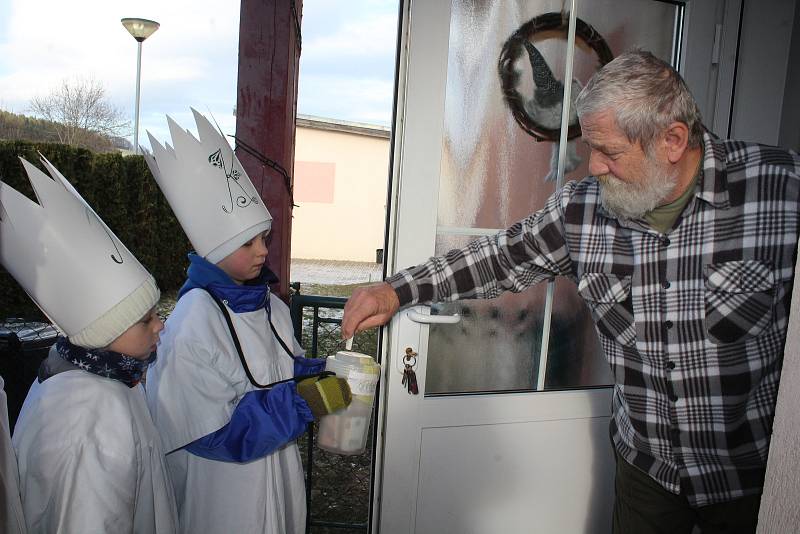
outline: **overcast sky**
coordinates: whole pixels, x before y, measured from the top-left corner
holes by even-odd
[[[32,96],[47,94],[67,79],[93,78],[103,83],[110,101],[130,117],[132,140],[136,71],[136,42],[119,22],[122,17],[144,17],[161,23],[160,29],[143,43],[140,131],[140,145],[149,146],[144,130],[149,130],[162,141],[169,138],[164,115],[169,114],[184,127],[195,130],[189,107],[213,114],[225,133],[234,132],[238,49],[239,0],[0,0],[0,109],[17,113],[27,113]],[[303,0],[303,10],[298,113],[358,122],[388,125],[391,117],[397,18],[397,0]]]

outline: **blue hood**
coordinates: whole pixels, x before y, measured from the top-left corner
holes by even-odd
[[[203,288],[209,291],[218,298],[225,301],[228,306],[236,313],[251,312],[269,305],[269,284],[279,281],[277,276],[265,265],[257,278],[248,281],[242,285],[237,284],[220,268],[193,252],[188,255],[190,262],[187,272],[188,278],[177,294],[179,299],[193,288]]]

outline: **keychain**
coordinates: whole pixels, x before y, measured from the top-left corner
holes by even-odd
[[[407,387],[408,394],[418,395],[418,387],[416,375],[413,368],[416,366],[417,359],[416,358],[417,354],[412,348],[407,347],[405,351],[405,355],[403,358],[404,367],[402,380],[401,384]]]

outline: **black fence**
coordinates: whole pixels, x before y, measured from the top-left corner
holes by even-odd
[[[316,427],[314,423],[306,435],[298,441],[304,460],[308,513],[306,532],[310,534],[335,534],[368,532],[373,441],[368,440],[367,447],[363,454],[348,456],[330,453],[316,446],[314,442]],[[299,284],[295,284],[291,302],[291,313],[296,338],[306,350],[309,357],[327,357],[345,348],[345,343],[341,338],[341,326],[342,310],[347,299],[343,297],[330,297],[299,294]],[[377,329],[359,334],[354,340],[352,350],[375,356],[377,352]],[[371,427],[368,436],[374,435]],[[376,420],[373,413],[372,424]]]
[[[58,335],[57,330],[49,323],[18,318],[4,319],[0,325],[0,375],[4,380],[4,387],[7,397],[9,424],[12,431],[30,386],[36,378],[38,369],[42,360],[46,358],[50,348],[55,342]]]

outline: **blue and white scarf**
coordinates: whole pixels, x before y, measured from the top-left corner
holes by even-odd
[[[67,338],[62,336],[57,341],[55,347],[59,357],[76,369],[80,369],[107,378],[122,382],[132,388],[139,383],[147,367],[157,359],[154,351],[145,361],[112,351],[97,349],[89,349],[75,345],[69,342]],[[53,365],[48,359],[44,361],[39,374],[39,381],[42,382],[51,376],[67,369],[57,364]]]

